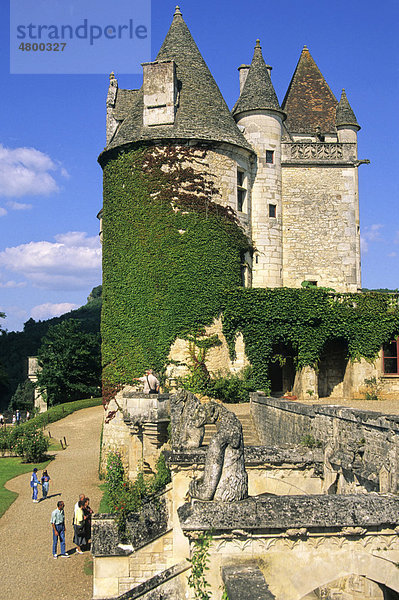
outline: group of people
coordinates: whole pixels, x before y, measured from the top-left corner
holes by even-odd
[[[45,500],[47,497],[49,489],[50,476],[48,474],[47,470],[42,471],[42,476],[40,480],[37,475],[38,470],[35,466],[31,476],[30,485],[32,489],[32,500],[35,504],[39,502],[38,497],[38,486],[41,485],[42,487],[42,500]]]
[[[21,422],[21,414],[19,410],[17,409],[15,413],[12,416],[12,417],[11,421],[13,425],[19,425]],[[0,426],[6,425],[6,419],[2,413],[0,413]],[[25,420],[28,421],[30,417],[30,415],[29,411],[27,411]]]
[[[90,500],[84,494],[80,494],[78,502],[74,505],[73,526],[74,531],[73,542],[76,546],[76,553],[82,554],[90,542],[91,536],[91,515],[94,513],[89,504]],[[58,539],[60,542],[61,557],[70,557],[70,554],[66,552],[65,543],[65,535],[66,531],[65,518],[65,503],[61,500],[57,502],[57,508],[52,512],[50,521],[53,533],[53,544],[52,551],[54,560],[58,558],[57,551]]]
[[[91,539],[91,518],[93,511],[90,506],[90,499],[83,494],[80,494],[79,500],[75,503],[72,523],[74,531],[73,542],[76,546],[76,553],[82,554],[89,544]],[[53,533],[53,558],[57,558],[57,550],[58,540],[60,541],[61,557],[67,557],[71,556],[65,551],[65,534],[66,530],[64,509],[65,503],[61,500],[57,502],[57,508],[52,512],[50,521]],[[30,483],[32,490],[32,499],[34,503],[38,503],[38,486],[42,485],[42,499],[46,500],[49,489],[49,483],[51,479],[46,469],[44,470],[40,479],[37,474],[39,470],[35,467],[32,473]]]

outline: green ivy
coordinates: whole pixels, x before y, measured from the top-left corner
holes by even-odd
[[[346,342],[348,350],[348,358],[354,361],[363,358],[371,361],[377,357],[381,345],[399,334],[399,309],[398,296],[378,293],[353,293],[349,294],[331,293],[325,290],[308,288],[302,289],[278,288],[276,289],[247,289],[233,290],[227,293],[223,310],[223,330],[229,345],[231,356],[234,357],[234,345],[238,333],[242,333],[248,358],[253,367],[257,384],[267,389],[269,385],[268,370],[270,362],[279,358],[278,348],[283,345],[292,351],[297,369],[307,366],[316,367],[326,345],[329,341],[340,340]]]
[[[177,337],[186,337],[205,325],[209,325],[220,312],[226,290],[239,286],[241,281],[241,259],[243,252],[250,250],[250,245],[232,210],[217,204],[218,191],[211,179],[196,172],[189,165],[191,160],[205,159],[206,149],[166,146],[161,151],[154,147],[133,149],[115,154],[104,166],[103,253],[103,308],[102,312],[103,362],[103,379],[106,387],[112,387],[129,382],[150,366],[160,372],[165,363],[171,346]]]

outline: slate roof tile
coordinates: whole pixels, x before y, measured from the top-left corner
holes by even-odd
[[[350,105],[346,95],[345,89],[342,90],[341,98],[336,110],[336,126],[351,125],[360,128],[355,115]]]
[[[257,40],[250,68],[243,88],[239,98],[232,111],[233,115],[248,111],[265,109],[277,111],[284,114],[280,106],[270,77],[270,73],[263,58],[260,40]]]
[[[282,109],[287,113],[286,127],[290,133],[306,133],[313,134],[320,128],[321,133],[332,133],[336,131],[335,124],[337,101],[312,57],[306,45],[303,49],[293,76],[282,104]]]
[[[156,59],[157,61],[174,60],[176,67],[176,73],[180,88],[179,101],[174,124],[149,127],[143,126],[143,93],[142,89],[130,95],[124,90],[117,108],[119,116],[128,113],[106,150],[132,142],[159,139],[192,139],[231,143],[254,152],[252,148],[238,128],[213,77],[210,72],[183,19],[180,11],[177,7],[172,23]]]

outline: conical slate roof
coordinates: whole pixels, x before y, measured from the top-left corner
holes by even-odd
[[[313,59],[307,47],[304,46],[295,71],[282,104],[282,109],[287,113],[286,127],[290,133],[306,133],[313,134],[320,129],[322,133],[335,132],[335,122],[337,101]]]
[[[257,40],[251,65],[243,88],[239,98],[232,111],[232,115],[236,116],[240,113],[248,111],[265,109],[277,111],[284,114],[280,106],[271,80],[269,71],[264,61],[260,44],[260,40]]]
[[[358,123],[355,115],[350,105],[346,95],[345,89],[342,90],[341,98],[336,110],[336,126],[350,125],[355,126],[359,129],[361,128]]]
[[[175,61],[177,78],[179,86],[179,99],[174,125],[162,125],[154,127],[143,126],[143,93],[142,88],[138,93],[134,105],[130,107],[129,114],[122,123],[106,150],[135,141],[157,139],[193,139],[226,142],[254,151],[251,147],[237,126],[224,100],[220,91],[196,45],[178,7],[177,6],[172,23],[156,59],[158,61],[171,60]]]

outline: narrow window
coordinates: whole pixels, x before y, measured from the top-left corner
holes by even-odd
[[[269,217],[276,217],[276,205],[274,204],[269,204]]]
[[[274,162],[274,151],[272,150],[266,150],[266,163],[271,164],[275,163]]]
[[[246,212],[246,196],[247,192],[246,187],[246,180],[244,171],[237,169],[237,208],[238,212]]]
[[[399,338],[383,345],[383,372],[386,374],[394,374],[399,375]]]

